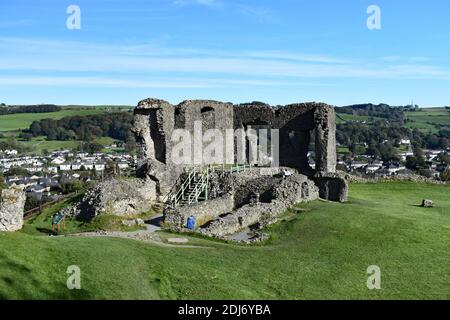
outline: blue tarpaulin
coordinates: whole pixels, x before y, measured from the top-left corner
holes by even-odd
[[[187,228],[194,231],[195,227],[196,222],[195,217],[191,216],[190,216],[187,221]]]

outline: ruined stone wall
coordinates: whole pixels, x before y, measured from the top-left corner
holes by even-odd
[[[336,170],[337,157],[336,150],[336,133],[335,112],[333,108],[319,108],[315,110],[315,134],[316,132],[315,140],[315,150],[316,164],[315,171],[318,172],[334,173]]]
[[[181,228],[186,226],[187,221],[190,216],[194,216],[196,219],[196,225],[201,226],[212,220],[218,219],[221,215],[232,212],[234,208],[234,204],[233,193],[227,194],[212,200],[198,203],[190,206],[186,206],[178,209],[169,208],[165,209],[164,222],[173,227],[174,226]]]
[[[303,175],[296,174],[282,180],[279,184],[274,185],[271,190],[273,199],[268,203],[261,202],[244,205],[227,215],[213,221],[203,228],[197,230],[201,233],[206,235],[220,238],[237,232],[247,227],[257,224],[270,224],[276,221],[278,216],[284,213],[296,203],[314,200],[319,197],[319,191],[313,182]]]
[[[175,124],[175,118],[174,107],[166,101],[155,99],[147,99],[140,102],[134,111],[134,132],[136,139],[137,161],[137,176],[146,179],[150,179],[155,182],[158,196],[162,196],[168,193],[176,180],[182,172],[182,168],[173,164],[171,158],[172,145],[171,140]]]
[[[318,187],[320,191],[320,198],[332,201],[339,202],[346,202],[348,198],[348,182],[350,178],[347,174],[343,173],[336,173],[317,173],[313,180]]]
[[[12,187],[11,188],[2,190],[0,196],[0,231],[7,231],[11,232],[20,230],[23,225],[23,221],[24,209],[26,198],[25,192],[21,188]]]
[[[220,237],[234,233],[257,223],[269,224],[276,221],[277,217],[296,203],[315,200],[319,197],[319,190],[312,180],[303,175],[295,174],[286,178],[281,178],[270,176],[260,176],[259,170],[255,168],[246,172],[232,173],[233,182],[232,191],[212,200],[176,209],[167,207],[164,212],[164,220],[170,228],[180,231],[185,231],[188,216],[195,216],[197,223],[197,231],[209,236]]]
[[[233,104],[207,100],[193,100],[185,101],[175,107],[166,101],[155,99],[147,99],[138,103],[134,113],[134,132],[136,137],[137,159],[137,177],[152,179],[157,185],[158,194],[161,199],[170,192],[170,190],[186,166],[178,165],[172,161],[172,155],[173,147],[177,142],[172,141],[172,132],[177,129],[184,129],[189,131],[193,139],[191,154],[192,165],[202,165],[202,149],[197,148],[202,145],[202,135],[194,135],[194,126],[197,120],[202,125],[200,129],[204,132],[209,129],[217,129],[224,133],[226,129],[233,129]],[[195,157],[200,153],[200,157]],[[195,161],[200,158],[200,162]]]
[[[122,216],[136,215],[145,213],[151,210],[153,204],[157,196],[155,182],[149,179],[139,179],[133,178],[121,179],[113,178],[100,183],[93,188],[86,192],[80,202],[66,210],[65,213],[70,216],[74,216],[78,219],[84,221],[89,222],[96,217],[103,214]]]
[[[228,129],[246,129],[253,126],[261,126],[268,129],[279,129],[279,165],[297,169],[301,173],[311,177],[317,172],[323,172],[330,173],[335,172],[336,163],[335,140],[335,116],[334,109],[329,105],[318,103],[306,103],[275,107],[260,103],[236,105],[208,100],[189,100],[174,106],[165,101],[156,99],[147,99],[140,102],[135,110],[135,132],[137,143],[137,172],[139,177],[152,179],[156,183],[158,196],[162,199],[167,195],[186,165],[177,165],[173,163],[171,158],[174,142],[170,141],[174,129],[185,129],[192,133],[194,132],[194,125],[196,121],[200,122],[203,130],[215,128],[222,132]],[[310,168],[307,156],[311,137],[313,130],[315,134],[316,171]],[[200,162],[196,162],[195,155],[201,142],[201,137],[191,134],[195,138],[192,144],[193,165],[204,165],[200,156]]]
[[[270,128],[279,129],[279,142],[280,166],[286,166],[298,169],[302,173],[310,176],[314,174],[314,170],[309,167],[307,156],[311,132],[315,130],[316,171],[334,172],[336,167],[336,158],[335,147],[336,143],[335,136],[336,129],[334,108],[328,105],[320,103],[302,103],[276,107],[265,104],[243,104],[235,106],[234,119],[235,128],[245,128],[253,123],[266,124]]]

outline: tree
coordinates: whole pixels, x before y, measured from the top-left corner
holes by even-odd
[[[78,180],[73,180],[75,181],[71,181],[61,184],[61,189],[64,194],[67,194],[82,190],[83,188],[83,184],[82,182]]]
[[[413,156],[409,156],[406,158],[406,162],[405,167],[411,170],[415,170],[426,169],[427,166],[426,165],[425,159],[422,157]]]
[[[380,157],[380,155],[381,155],[379,150],[378,150],[377,146],[373,145],[375,144],[370,144],[366,152],[368,156],[369,155],[370,155],[376,158]]]
[[[6,176],[28,176],[30,173],[25,169],[18,167],[12,167],[6,172]]]
[[[450,155],[444,154],[446,153],[441,153],[437,158],[437,160],[444,164],[450,164]]]
[[[355,154],[360,155],[362,155],[366,153],[366,151],[365,147],[359,144],[355,144],[355,145],[350,146],[350,150]]]
[[[441,180],[444,181],[450,181],[450,170],[448,170],[442,173],[441,174]]]
[[[81,150],[88,153],[94,153],[99,152],[103,149],[103,145],[96,142],[81,142],[78,148],[78,150]]]
[[[389,143],[384,143],[379,146],[379,150],[381,157],[384,162],[394,161],[398,161],[399,159],[398,153],[396,148],[395,148]]]
[[[20,138],[26,141],[30,141],[33,137],[33,134],[28,132],[23,132],[19,134],[19,138]]]
[[[24,208],[25,212],[26,211],[37,208],[38,207],[45,202],[32,197],[27,197],[26,200]]]

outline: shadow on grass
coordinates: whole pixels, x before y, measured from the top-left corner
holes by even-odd
[[[436,208],[436,206],[430,207],[426,207],[420,204],[421,205],[414,204],[410,204],[407,206],[420,208],[427,209],[432,209]]]
[[[0,299],[4,300],[11,299],[58,299],[62,300],[85,299],[91,299],[93,298],[88,291],[84,289],[76,290],[69,290],[64,282],[60,280],[62,278],[56,276],[53,282],[46,279],[39,280],[36,276],[37,274],[29,267],[24,264],[15,261],[5,255],[0,253],[0,269],[2,273],[0,277]],[[68,276],[65,272],[67,270],[61,270],[63,277]],[[43,283],[47,283],[44,287]]]
[[[47,228],[43,228],[37,227],[36,230],[41,233],[51,235],[57,235],[57,233],[53,231],[52,230]]]

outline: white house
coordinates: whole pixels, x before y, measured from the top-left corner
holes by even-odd
[[[71,164],[67,163],[68,164],[62,164],[59,166],[59,170],[64,171],[70,171],[71,169]]]
[[[98,163],[94,164],[94,169],[97,171],[101,171],[105,170],[105,166],[106,168],[105,164],[101,163]]]
[[[71,169],[74,171],[80,170],[82,166],[83,165],[79,162],[77,163],[72,163],[71,165]]]
[[[400,142],[400,144],[405,145],[409,145],[411,144],[411,140],[409,139],[401,139]]]
[[[124,170],[122,169],[127,169],[129,166],[130,165],[126,162],[119,162],[118,165],[119,169]]]
[[[406,161],[406,158],[409,156],[414,156],[414,153],[412,152],[401,152],[403,153],[399,153],[399,155],[402,161]]]
[[[53,164],[60,165],[64,163],[65,163],[65,159],[61,157],[57,156],[59,157],[54,158],[51,162]]]

